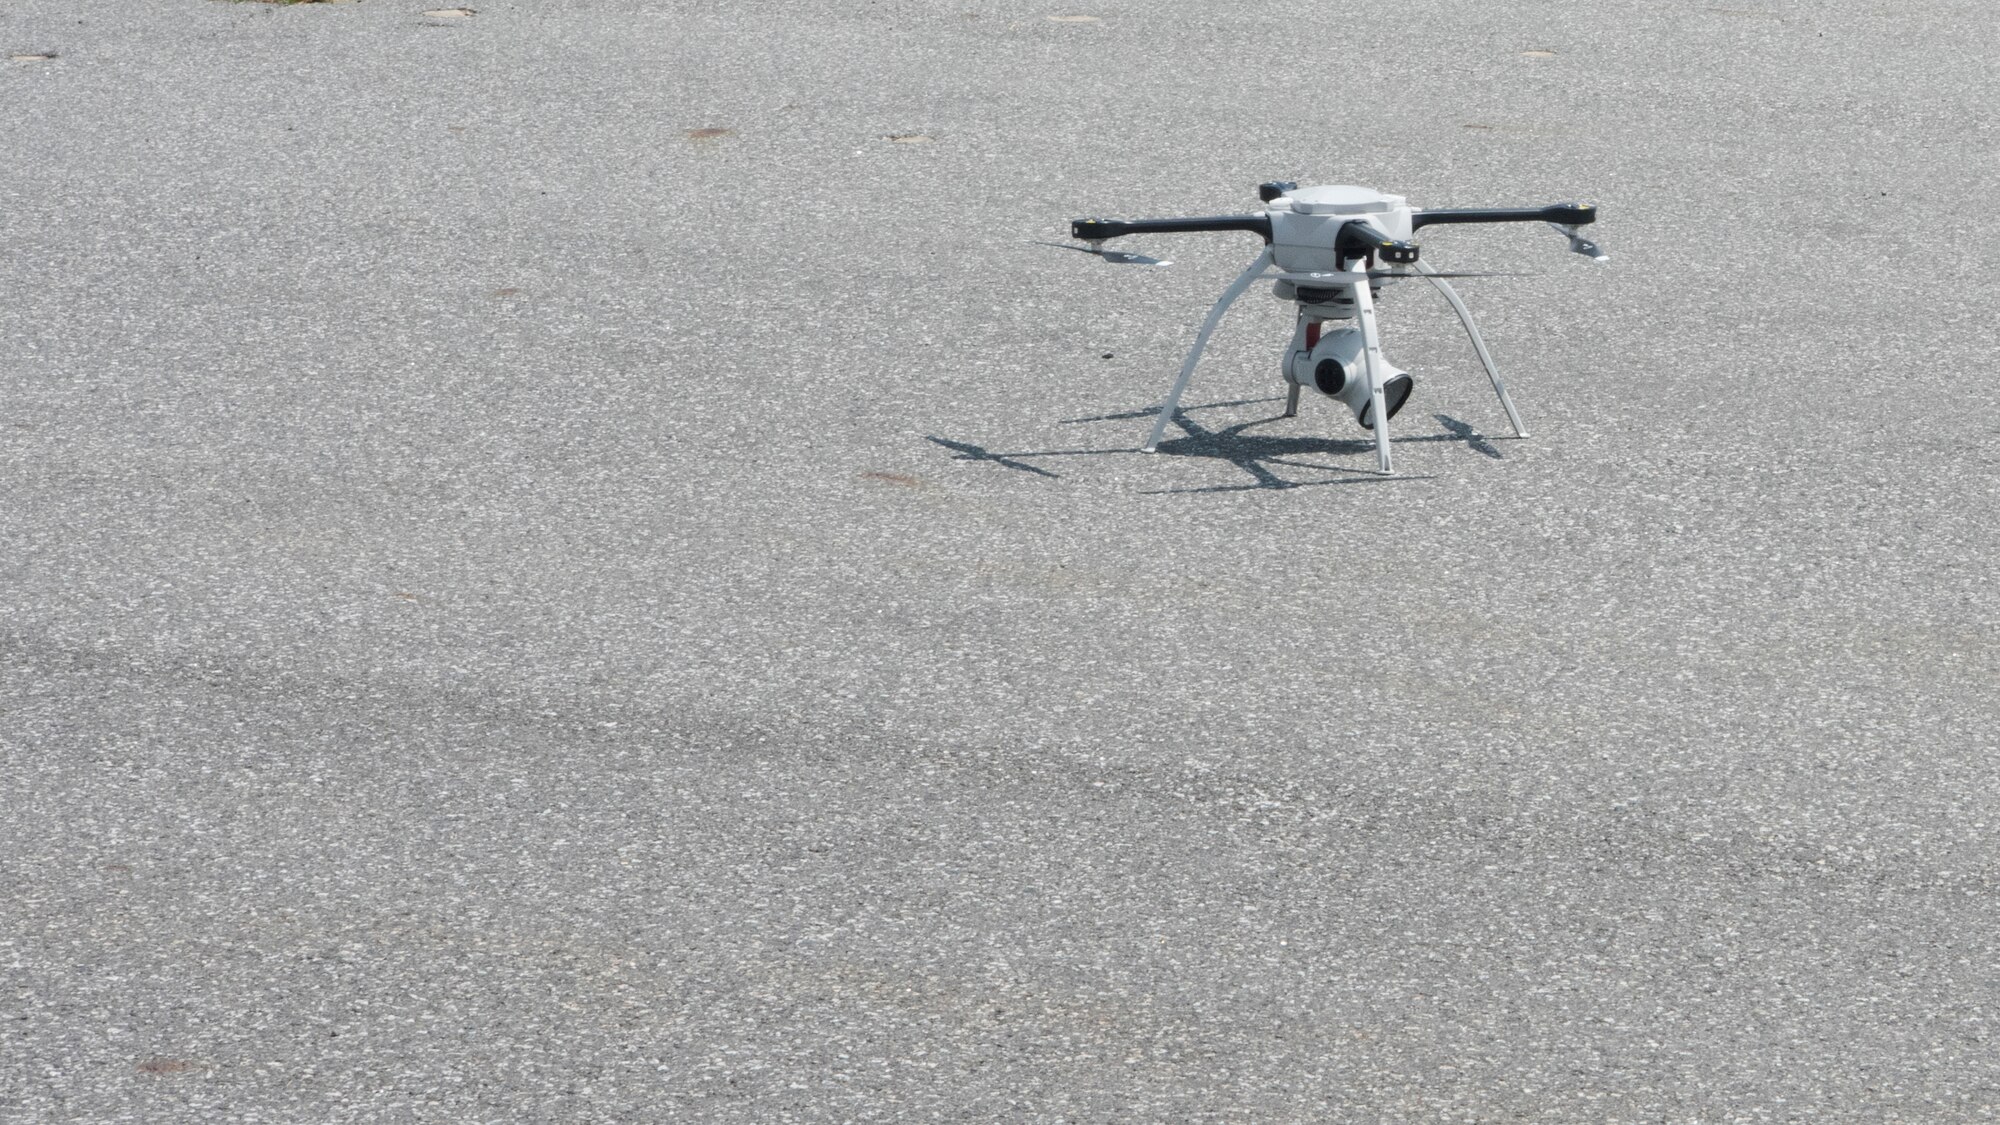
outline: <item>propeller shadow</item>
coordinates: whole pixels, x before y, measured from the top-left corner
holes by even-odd
[[[1503,453],[1482,435],[1476,432],[1471,425],[1441,413],[1432,415],[1455,439],[1465,442],[1470,449],[1492,459],[1504,459]]]

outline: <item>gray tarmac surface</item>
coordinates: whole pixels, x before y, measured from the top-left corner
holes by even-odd
[[[0,1120],[29,1122],[780,1121],[1966,1121],[2000,1116],[1996,559],[2000,6],[1981,0],[1585,4],[1580,2],[954,4],[478,0],[472,17],[427,18],[420,3],[8,0],[0,69]],[[1387,354],[1419,378],[1384,481],[1362,431],[1320,402],[1276,420],[1286,308],[1254,294],[1227,321],[1161,454],[1133,453],[1204,308],[1256,248],[1241,234],[1134,241],[1172,269],[1117,268],[1041,246],[1076,216],[1246,211],[1265,178],[1375,185],[1434,207],[1597,200],[1610,266],[1590,266],[1541,228],[1431,230],[1425,256],[1443,268],[1541,270],[1463,285],[1532,430],[1515,440],[1443,303],[1409,288],[1384,296]]]

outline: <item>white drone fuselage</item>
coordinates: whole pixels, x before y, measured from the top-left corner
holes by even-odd
[[[1359,422],[1369,415],[1374,387],[1392,384],[1408,374],[1377,354],[1372,380],[1368,372],[1365,335],[1361,325],[1350,323],[1327,331],[1324,321],[1354,321],[1358,314],[1351,286],[1330,280],[1324,287],[1313,287],[1308,279],[1281,279],[1273,284],[1274,297],[1299,303],[1295,332],[1280,364],[1287,384],[1338,400]],[[1336,237],[1342,225],[1358,220],[1368,223],[1390,239],[1408,240],[1412,235],[1412,210],[1404,197],[1355,186],[1326,186],[1296,189],[1266,204],[1272,230],[1271,251],[1274,266],[1288,274],[1336,273],[1353,269],[1356,263],[1341,260]],[[1399,397],[1388,413],[1402,404]]]
[[[1269,202],[1266,209],[1272,228],[1271,250],[1275,267],[1289,273],[1337,272],[1348,268],[1335,248],[1337,232],[1348,222],[1359,220],[1374,226],[1390,239],[1405,240],[1412,238],[1412,210],[1405,197],[1354,186],[1322,186],[1296,189]]]

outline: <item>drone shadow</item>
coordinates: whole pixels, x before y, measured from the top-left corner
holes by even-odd
[[[1175,410],[1171,420],[1183,436],[1164,438],[1155,449],[1159,455],[1218,459],[1236,466],[1252,479],[1247,483],[1196,488],[1145,490],[1146,495],[1238,492],[1428,479],[1424,476],[1384,477],[1373,471],[1303,459],[1310,457],[1350,457],[1375,451],[1373,438],[1345,439],[1267,435],[1248,432],[1255,427],[1284,419],[1282,414],[1211,429],[1191,416],[1192,412],[1277,402],[1278,397],[1217,401]],[[977,444],[929,435],[926,439],[954,453],[953,460],[982,461],[1052,479],[1061,479],[1061,474],[1030,462],[1031,458],[1094,457],[1144,453],[1141,446],[996,452]],[[1485,456],[1500,460],[1504,455],[1469,424],[1442,414],[1433,415],[1447,433],[1394,438],[1396,444],[1423,442],[1458,442]],[[1147,419],[1157,416],[1158,407],[1064,420],[1064,425]],[[1279,469],[1342,474],[1325,479],[1297,480],[1279,475]]]

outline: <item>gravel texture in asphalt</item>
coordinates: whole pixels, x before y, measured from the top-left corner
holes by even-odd
[[[1138,3],[481,0],[469,15],[401,1],[9,0],[0,25],[0,1120],[29,1122],[786,1121],[1959,1121],[2000,1115],[2000,693],[1995,562],[2000,537],[1998,6],[1989,1]],[[1419,380],[1382,479],[1367,434],[1321,400],[1279,419],[1287,306],[1255,292],[1230,314],[1157,456],[1135,451],[1205,308],[1257,248],[1241,233],[1130,240],[1171,268],[1117,267],[1051,248],[1072,218],[1245,212],[1262,179],[1381,187],[1429,207],[1596,201],[1609,265],[1586,263],[1545,228],[1432,228],[1421,241],[1438,268],[1536,271],[1461,283],[1532,434],[1514,438],[1449,310],[1428,290],[1391,284],[1382,296],[1386,354]]]

